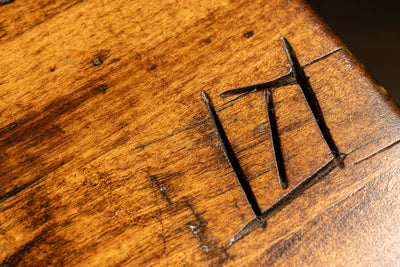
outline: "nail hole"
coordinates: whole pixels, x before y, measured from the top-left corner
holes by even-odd
[[[243,34],[245,35],[242,35],[246,38],[249,38],[253,36],[254,35],[254,31],[249,31]]]
[[[97,87],[97,91],[98,90],[103,93],[106,93],[107,89],[108,88],[104,85],[99,85],[101,86]]]
[[[159,66],[157,64],[153,64],[149,66],[148,69],[149,70],[153,70],[157,68]]]

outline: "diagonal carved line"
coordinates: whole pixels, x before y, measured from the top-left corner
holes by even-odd
[[[333,170],[342,163],[345,157],[343,154],[340,159],[334,158],[332,159],[326,164],[316,172],[307,178],[298,185],[293,189],[281,198],[270,207],[262,213],[261,217],[252,220],[248,223],[238,232],[230,239],[226,246],[229,247],[233,244],[252,232],[259,227],[265,225],[265,222],[279,211],[289,204],[306,190],[316,183],[322,178],[329,174]]]
[[[247,178],[242,169],[234,151],[224,130],[217,114],[211,101],[208,95],[203,91],[201,94],[203,100],[206,106],[210,116],[216,132],[217,138],[218,138],[225,155],[236,176],[241,187],[252,210],[252,211],[256,218],[261,217],[261,210],[258,204],[255,196],[252,190]]]
[[[308,80],[301,65],[299,63],[295,53],[293,49],[289,43],[285,38],[282,38],[281,41],[291,67],[291,71],[292,71],[295,77],[310,108],[321,133],[331,152],[335,158],[340,158],[340,153],[330,133],[330,131],[324,119],[321,108]]]

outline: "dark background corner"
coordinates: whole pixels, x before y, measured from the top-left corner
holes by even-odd
[[[367,68],[372,75],[376,78],[391,95],[399,105],[400,103],[400,86],[397,80],[397,75],[400,75],[400,55],[399,51],[400,45],[400,1],[340,0],[308,0],[309,3],[333,30],[345,43],[352,53],[354,53]]]

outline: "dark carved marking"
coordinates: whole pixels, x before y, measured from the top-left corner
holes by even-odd
[[[322,135],[329,148],[331,152],[335,158],[340,158],[340,153],[330,133],[329,129],[326,124],[320,106],[316,97],[307,78],[301,65],[300,65],[293,49],[285,38],[281,38],[282,44],[286,54],[289,62],[291,66],[291,71],[296,79],[310,108]]]
[[[284,165],[284,161],[282,153],[281,144],[277,125],[274,108],[273,102],[272,91],[270,90],[264,90],[264,94],[267,112],[269,121],[273,147],[275,162],[279,179],[279,184],[282,189],[286,189],[288,185],[286,173]]]
[[[248,182],[248,180],[241,167],[228,139],[213,105],[208,95],[204,91],[200,93],[206,106],[215,129],[217,137],[220,143],[225,155],[237,178],[246,196],[248,202],[255,216],[257,217],[261,216],[261,210],[258,204],[254,194]]]
[[[254,85],[235,89],[224,92],[219,96],[226,97],[231,96],[239,94],[255,92],[276,88],[297,83],[295,78],[289,73],[276,79],[275,80],[264,83]]]
[[[260,218],[254,219],[248,223],[238,232],[231,238],[226,246],[228,247],[252,232],[259,227],[265,225],[265,222],[275,214],[289,204],[306,190],[316,183],[322,178],[329,174],[332,170],[341,165],[346,155],[342,154],[339,158],[334,158],[332,159],[315,173],[308,177],[293,189],[276,202],[261,214]]]
[[[281,38],[282,45],[285,52],[291,68],[289,73],[274,80],[264,83],[231,90],[225,92],[220,95],[223,97],[232,96],[232,95],[263,91],[265,99],[267,111],[269,119],[276,166],[277,168],[280,185],[283,189],[287,188],[287,181],[279,136],[277,128],[275,115],[273,107],[272,94],[272,89],[293,84],[298,84],[300,87],[307,103],[320,130],[320,131],[334,158],[340,158],[341,154],[335,143],[325,122],[321,108],[308,80],[304,72],[304,67],[314,63],[340,50],[339,48],[303,66],[300,65],[293,49],[285,38]]]
[[[0,0],[0,6],[3,5],[9,4],[15,1],[16,0]]]
[[[254,31],[249,31],[243,34],[245,35],[242,35],[246,38],[249,38],[253,36],[254,35]]]
[[[220,95],[224,97],[238,94],[242,96],[254,92],[263,91],[269,120],[275,160],[280,185],[283,189],[287,188],[287,179],[284,162],[274,108],[272,93],[272,89],[293,84],[298,84],[310,109],[323,137],[333,156],[331,160],[316,172],[308,177],[293,189],[281,198],[266,210],[261,212],[255,197],[224,131],[221,123],[211,101],[206,93],[202,91],[202,99],[206,105],[218,137],[227,159],[235,173],[251,207],[256,218],[247,223],[240,231],[235,234],[223,248],[226,249],[236,242],[252,232],[259,227],[265,227],[267,220],[290,203],[310,187],[328,174],[335,168],[342,165],[346,154],[340,153],[335,143],[325,122],[320,105],[303,70],[305,67],[325,58],[342,49],[342,48],[337,49],[321,57],[301,66],[291,46],[285,38],[281,38],[283,48],[286,54],[291,67],[289,73],[275,80],[264,83],[231,90],[225,92]]]
[[[150,141],[144,144],[139,145],[132,149],[134,150],[143,148],[153,144],[164,140],[174,136],[177,134],[184,132],[199,126],[205,123],[209,118],[209,117],[201,119],[193,124],[172,132],[164,136]],[[227,108],[231,106],[235,103],[240,99],[245,96],[249,93],[257,89],[259,85],[256,85],[248,87],[253,89],[248,91],[244,90],[244,92],[234,93],[228,94],[228,91],[220,95],[224,97],[241,94],[235,98],[225,102],[221,106],[218,110],[218,112]],[[330,52],[302,66],[305,67],[311,65],[317,62],[326,58],[335,53],[344,49],[341,47]],[[273,88],[281,87],[279,86],[274,86]],[[0,130],[0,136],[1,134],[1,129]],[[264,90],[261,89],[257,91]],[[242,89],[240,88],[235,90]]]
[[[294,76],[293,76],[290,71],[289,73],[269,82],[243,87],[231,90],[226,91],[220,94],[220,96],[225,97],[241,94],[254,92],[261,91],[269,89],[273,89],[288,85],[296,84],[297,82]],[[307,63],[302,66],[303,70],[306,67],[318,62],[344,49],[343,47],[336,49],[320,57]]]

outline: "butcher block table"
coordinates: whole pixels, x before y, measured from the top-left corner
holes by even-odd
[[[395,266],[400,264],[400,112],[394,101],[304,0],[145,1],[99,0],[66,1],[0,0],[0,258],[1,266],[347,266]]]

